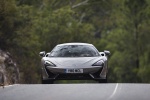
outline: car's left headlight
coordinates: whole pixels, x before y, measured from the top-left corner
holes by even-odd
[[[104,66],[104,61],[102,60],[100,60],[98,61],[91,66]]]
[[[45,61],[44,64],[46,66],[56,66],[56,65],[49,61]]]

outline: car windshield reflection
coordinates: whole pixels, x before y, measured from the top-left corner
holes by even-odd
[[[99,56],[99,54],[96,49],[92,46],[80,45],[66,45],[64,46],[57,46],[54,48],[49,56],[50,57],[94,57]]]

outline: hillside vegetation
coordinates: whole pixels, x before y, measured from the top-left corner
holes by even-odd
[[[40,61],[39,52],[44,50],[48,52],[52,50],[52,49],[56,44],[70,42],[85,42],[93,44],[97,47],[99,51],[108,50],[111,52],[111,56],[109,58],[109,82],[137,82],[150,83],[150,39],[150,0],[0,0],[0,49],[5,51],[9,51],[12,55],[17,63],[20,73],[20,83],[40,83]]]

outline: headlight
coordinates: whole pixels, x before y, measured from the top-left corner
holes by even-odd
[[[56,65],[49,61],[45,61],[44,64],[46,66],[56,66]]]
[[[98,61],[91,66],[104,66],[104,61],[102,60],[100,60]]]

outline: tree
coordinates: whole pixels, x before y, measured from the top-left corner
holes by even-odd
[[[15,22],[16,18],[15,20],[16,13],[17,7],[16,9],[15,1],[13,0],[0,0],[0,48],[4,50],[5,50],[9,49],[7,48],[11,46],[11,48],[14,44],[12,41],[12,40],[15,36],[15,32],[16,28],[15,26]]]
[[[110,61],[111,71],[113,72],[114,76],[112,77],[110,76],[112,80],[112,81],[123,82],[145,82],[143,81],[142,81],[138,74],[139,68],[143,68],[143,63],[141,64],[143,61],[143,53],[147,52],[147,50],[142,49],[148,46],[142,43],[148,42],[148,38],[144,37],[149,35],[146,32],[145,34],[145,29],[141,27],[147,27],[147,26],[149,22],[148,15],[148,11],[149,5],[147,1],[139,0],[124,0],[126,1],[121,1],[115,4],[113,8],[117,8],[113,10],[111,18],[113,23],[112,29],[111,30],[107,38],[107,39],[109,42],[107,46],[107,48],[111,50],[113,54],[111,57]]]

